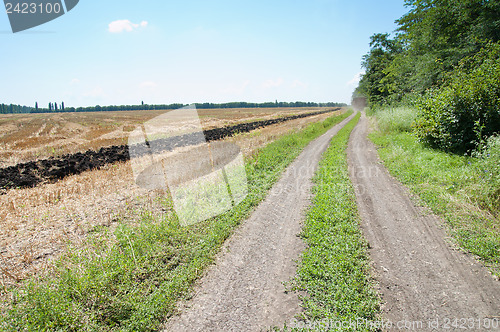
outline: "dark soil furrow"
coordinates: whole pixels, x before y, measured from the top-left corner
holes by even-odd
[[[93,169],[99,169],[106,165],[130,160],[130,149],[135,149],[132,155],[139,156],[151,153],[170,151],[178,147],[194,145],[201,143],[199,132],[185,135],[156,140],[147,151],[140,145],[132,146],[124,145],[103,147],[97,151],[91,150],[81,153],[70,154],[59,157],[23,163],[18,165],[0,169],[0,190],[34,187],[48,181],[56,181],[70,175],[75,175]],[[206,141],[215,141],[233,136],[238,133],[245,133],[259,128],[298,119],[340,110],[334,109],[267,120],[239,124],[231,126],[203,131]]]

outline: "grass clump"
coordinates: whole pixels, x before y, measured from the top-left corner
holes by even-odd
[[[284,170],[300,153],[307,144],[350,115],[342,114],[308,126],[304,130],[291,132],[264,147],[246,162],[249,191],[244,201],[230,211],[201,223],[182,228],[173,211],[172,199],[164,197],[161,202],[168,213],[156,218],[150,211],[144,211],[142,218],[133,225],[123,222],[113,234],[104,230],[97,231],[89,236],[84,249],[69,250],[57,263],[48,276],[27,281],[15,289],[10,289],[12,300],[0,316],[0,330],[10,331],[157,331],[168,317],[174,314],[177,301],[188,297],[194,281],[201,276],[204,269],[212,263],[221,246],[240,222],[249,216],[252,210],[265,198],[268,191],[279,178]]]
[[[486,146],[471,156],[454,154],[432,148],[418,139],[414,133],[391,130],[385,132],[377,131],[369,136],[380,147],[379,154],[385,165],[396,178],[409,187],[412,192],[417,194],[426,205],[430,207],[432,211],[446,220],[450,233],[457,243],[467,251],[479,256],[487,266],[491,267],[495,274],[500,275],[500,221],[499,217],[500,151],[500,139],[496,137],[490,138]],[[375,117],[380,118],[378,112]]]
[[[385,133],[394,132],[408,132],[412,131],[417,117],[417,112],[409,107],[402,107],[392,108],[388,107],[375,112],[376,115],[378,126],[381,132]]]
[[[308,247],[302,255],[296,278],[293,283],[294,289],[306,291],[307,295],[302,298],[305,311],[303,319],[306,327],[323,326],[327,321],[331,330],[336,322],[354,322],[359,321],[374,322],[379,311],[379,301],[369,273],[369,260],[367,252],[367,243],[363,236],[359,226],[360,218],[358,214],[356,200],[353,187],[349,177],[346,156],[347,143],[351,132],[359,119],[359,114],[337,134],[321,161],[319,170],[314,178],[313,203],[307,215],[302,236]],[[302,329],[291,326],[292,331]],[[367,323],[366,330],[370,330]]]
[[[482,201],[485,207],[498,216],[500,212],[500,136],[491,136],[483,147],[473,155],[478,158],[478,169],[483,196]]]

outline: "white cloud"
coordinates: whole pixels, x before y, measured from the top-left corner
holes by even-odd
[[[262,87],[267,89],[268,88],[275,88],[280,86],[283,85],[284,81],[282,78],[277,78],[279,79],[273,80],[270,79],[263,82]]]
[[[354,76],[351,80],[346,83],[347,86],[356,86],[359,82],[361,78],[361,76],[366,72],[362,71],[354,75]]]
[[[138,27],[144,28],[148,25],[148,21],[143,21],[139,24],[135,24],[133,23],[129,20],[118,20],[111,22],[108,26],[108,31],[112,33],[120,33],[125,31],[127,32],[131,32],[135,29],[140,28]]]
[[[76,78],[74,78],[70,81],[70,85],[76,85],[80,83],[80,80]]]

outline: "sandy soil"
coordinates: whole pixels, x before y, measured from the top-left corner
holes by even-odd
[[[378,158],[375,146],[367,139],[368,119],[363,115],[362,119],[351,135],[348,152],[351,178],[356,188],[356,194],[364,232],[370,244],[370,254],[373,261],[373,268],[379,283],[383,301],[383,317],[395,323],[403,321],[422,323],[420,330],[460,330],[452,325],[455,318],[459,319],[458,326],[467,319],[465,326],[469,326],[468,330],[477,330],[481,321],[486,318],[500,318],[500,282],[493,277],[491,273],[471,256],[455,248],[446,240],[447,236],[443,226],[444,222],[424,209],[415,205],[410,198],[409,191],[391,177]],[[446,325],[448,318],[451,322],[448,329]]]
[[[297,294],[285,292],[283,282],[289,281],[295,275],[296,267],[295,263],[305,246],[299,237],[304,211],[310,202],[311,179],[325,150],[328,146],[331,139],[352,117],[351,116],[306,147],[299,157],[292,163],[279,181],[274,186],[266,199],[240,227],[223,248],[215,264],[200,281],[193,299],[185,304],[181,314],[171,319],[166,327],[166,331],[263,331],[271,326],[281,326],[301,311]]]

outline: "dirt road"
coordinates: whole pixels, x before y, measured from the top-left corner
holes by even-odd
[[[303,213],[310,201],[311,179],[317,167],[322,154],[328,146],[331,139],[352,117],[351,116],[308,145],[298,158],[292,163],[280,180],[275,185],[268,196],[242,225],[225,245],[215,264],[203,278],[195,291],[195,295],[180,315],[173,318],[167,324],[166,331],[258,331],[273,326],[281,326],[300,312],[299,300],[296,294],[286,294],[282,283],[288,281],[294,276],[296,268],[295,262],[304,248],[304,244],[297,235],[300,233]]]
[[[364,232],[370,244],[370,253],[383,298],[383,316],[395,323],[405,320],[411,323],[420,330],[432,330],[435,326],[438,330],[458,330],[464,320],[458,321],[458,326],[453,326],[454,318],[467,319],[465,326],[470,330],[477,330],[485,318],[496,318],[500,320],[500,282],[494,279],[490,273],[471,256],[451,247],[445,240],[447,235],[442,228],[443,221],[413,204],[406,189],[391,177],[379,161],[375,147],[366,137],[368,128],[368,119],[363,115],[360,122],[351,135],[348,151],[351,178],[354,184]],[[447,329],[447,319],[451,320]]]

